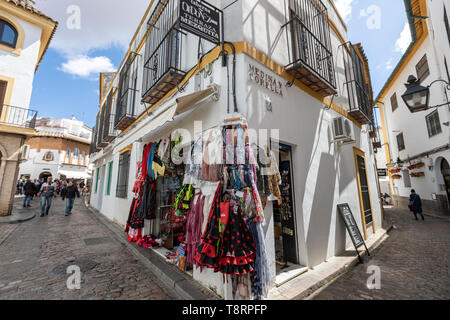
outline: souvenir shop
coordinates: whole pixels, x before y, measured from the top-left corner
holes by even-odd
[[[184,272],[200,280],[203,274],[219,273],[231,292],[231,299],[262,299],[267,296],[275,276],[270,269],[263,228],[264,220],[264,209],[268,201],[274,201],[281,209],[283,198],[280,189],[282,177],[278,168],[278,161],[269,146],[250,145],[245,121],[229,119],[223,122],[220,126],[204,131],[202,135],[193,141],[183,141],[183,137],[175,132],[168,136],[157,141],[145,141],[141,160],[137,164],[136,180],[133,189],[134,196],[130,209],[125,232],[129,241],[145,248],[151,248],[166,258],[168,262],[174,265]]]

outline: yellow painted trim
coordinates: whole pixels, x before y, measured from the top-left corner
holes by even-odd
[[[132,144],[128,146],[123,149],[119,152],[120,155],[124,154],[124,153],[132,150],[133,146]]]
[[[16,29],[17,33],[17,41],[15,49],[6,45],[0,44],[0,50],[1,50],[20,56],[21,52],[22,51],[24,42],[25,34],[24,30],[21,24],[16,20],[14,16],[9,14],[1,9],[0,14],[0,19],[1,19],[8,22],[9,23]]]
[[[424,42],[427,38],[429,34],[426,20],[422,20],[423,31],[423,35],[418,39],[416,41],[413,47],[404,59],[401,66],[400,66],[395,74],[392,78],[388,85],[386,85],[384,90],[380,93],[378,99],[382,101],[386,96],[398,79],[402,73],[411,61]],[[427,14],[426,4],[426,0],[420,0],[421,15],[426,16]]]
[[[384,114],[384,105],[378,102],[375,104],[379,106],[381,120],[384,143],[386,158],[386,159],[389,163],[393,162],[391,161],[389,143],[387,132]],[[393,181],[391,172],[388,169],[389,182],[390,180],[389,185],[390,191],[392,195],[396,195],[395,193],[395,189],[392,187]]]
[[[4,101],[4,105],[11,105],[11,101],[14,87],[15,79],[10,77],[0,75],[0,80],[6,82],[7,86]],[[4,106],[0,115],[0,122],[4,122],[5,123],[8,116],[9,107],[5,106]]]
[[[36,132],[35,129],[30,128],[26,128],[22,127],[14,126],[6,124],[0,123],[0,132],[3,133],[13,134],[25,136],[30,137],[34,136]]]
[[[9,2],[4,1],[0,1],[0,10],[5,11],[18,18],[24,20],[33,24],[41,28],[42,30],[39,53],[36,63],[36,69],[42,59],[45,52],[51,40],[54,31],[58,23],[45,17],[40,16],[17,6]]]
[[[100,80],[99,78],[100,84],[99,101],[101,102],[103,99],[103,91],[104,81],[104,77],[103,73],[100,73]]]
[[[365,220],[364,209],[364,205],[362,197],[361,182],[358,167],[357,156],[361,156],[364,160],[365,164],[366,176],[367,178],[367,168],[366,161],[365,152],[355,147],[353,147],[354,156],[355,168],[357,179],[358,188],[358,192],[360,204],[360,208],[362,216],[363,227],[364,235],[365,240],[367,240],[367,225]],[[372,218],[372,227],[374,234],[375,232],[375,223],[373,215],[373,211],[370,192],[370,187],[368,183],[368,189],[370,205]]]
[[[331,19],[329,17],[328,21],[331,29],[332,29],[339,39],[341,43],[342,44],[346,42],[346,41],[340,32],[337,27]],[[350,52],[349,48],[346,46],[344,46],[345,49],[349,52]]]
[[[333,0],[329,0],[329,2],[335,11],[346,32],[347,32],[347,28],[346,24],[343,19],[335,5]]]

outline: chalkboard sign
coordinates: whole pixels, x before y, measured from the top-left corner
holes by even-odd
[[[362,246],[365,246],[367,252],[369,256],[370,256],[369,252],[365,244],[364,240],[360,231],[357,225],[352,212],[348,204],[342,204],[338,205],[338,210],[340,214],[343,219],[350,236],[358,254],[358,256],[361,261],[361,258],[359,254],[358,248]]]

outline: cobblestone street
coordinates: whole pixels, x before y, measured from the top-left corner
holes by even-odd
[[[53,203],[49,216],[45,217],[39,217],[38,210],[39,203],[37,199],[33,200],[32,205],[37,215],[33,220],[17,225],[0,225],[0,299],[146,299],[155,300],[176,298],[172,294],[163,289],[154,281],[155,276],[130,253],[123,245],[113,238],[111,232],[90,215],[80,199],[76,200],[72,216],[66,217],[64,213],[64,202],[58,197]],[[82,278],[80,290],[69,290],[66,283],[69,276],[66,268],[72,265],[78,265],[81,270]],[[16,199],[16,206],[20,203],[20,199]]]
[[[389,233],[389,237],[369,258],[365,257],[365,262],[339,278],[312,298],[322,300],[350,299],[369,300],[392,299],[396,300],[415,299],[450,299],[450,221],[429,216],[425,216],[425,221],[416,221],[412,213],[406,210],[392,209],[387,209],[386,213],[391,219],[396,227]],[[368,290],[367,281],[371,274],[367,273],[368,266],[378,266],[381,271],[381,289]]]

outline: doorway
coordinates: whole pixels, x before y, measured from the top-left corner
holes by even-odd
[[[48,177],[52,177],[52,174],[49,172],[43,172],[39,175],[39,179],[40,181],[43,180],[45,182],[47,182]]]
[[[100,170],[100,183],[98,193],[98,209],[100,210],[102,209],[103,197],[103,193],[105,178],[106,165],[103,165]]]
[[[441,164],[441,173],[443,177],[444,181],[444,183],[447,195],[447,199],[449,206],[450,204],[450,166],[446,159],[442,159]]]
[[[276,201],[273,202],[275,250],[276,265],[277,275],[285,272],[293,267],[298,267],[298,251],[297,232],[293,174],[294,170],[292,158],[292,148],[284,144],[279,143],[271,146],[278,156],[281,179],[280,191],[282,199],[281,205]]]
[[[367,175],[365,158],[365,154],[361,149],[354,148],[354,152],[356,172],[358,188],[360,203],[364,235],[366,241],[368,237],[368,228],[372,227],[373,234],[375,232],[375,228],[373,218],[373,214],[371,204],[370,192]]]

